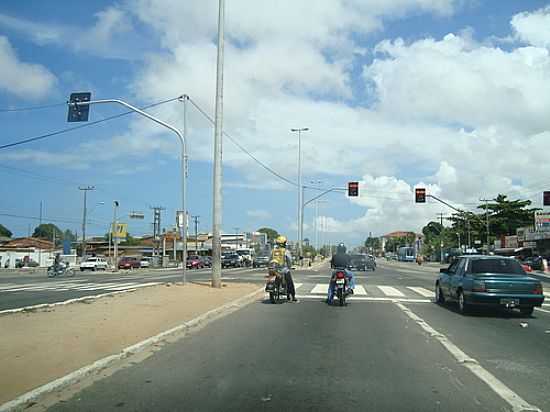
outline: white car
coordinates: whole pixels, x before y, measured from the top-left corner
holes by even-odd
[[[140,261],[140,267],[143,268],[147,268],[151,266],[152,258],[150,257],[142,257]]]
[[[105,258],[99,257],[89,257],[83,262],[81,262],[80,267],[80,271],[89,270],[93,271],[100,270],[105,270],[108,268],[108,264]]]

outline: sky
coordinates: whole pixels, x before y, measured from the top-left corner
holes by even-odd
[[[440,212],[453,212],[430,198],[427,204],[414,204],[414,187],[420,187],[461,209],[474,210],[480,198],[493,198],[500,193],[541,204],[542,191],[550,188],[550,165],[544,151],[550,136],[550,5],[546,1],[414,0],[285,0],[274,1],[230,0],[226,2],[224,81],[224,123],[223,160],[223,231],[251,231],[267,225],[295,240],[297,232],[298,137],[290,128],[310,128],[302,134],[302,170],[306,201],[320,193],[316,188],[344,188],[349,181],[360,181],[360,196],[352,199],[337,190],[322,197],[316,214],[314,201],[305,208],[305,236],[313,240],[316,221],[323,240],[358,245],[369,235],[378,236],[396,230],[418,231]],[[189,157],[188,212],[200,216],[199,231],[211,231],[213,126],[198,109],[213,117],[215,101],[218,2],[214,0],[131,0],[58,3],[6,0],[0,7],[0,146],[81,124],[67,123],[66,101],[71,92],[89,91],[95,99],[119,98],[140,107],[188,94],[187,121]],[[130,233],[138,235],[152,232],[152,206],[163,206],[162,226],[173,227],[180,204],[180,147],[176,134],[134,114],[0,150],[0,222],[19,236],[25,236],[38,222],[41,202],[43,221],[81,233],[83,193],[78,187],[95,186],[88,194],[88,235],[103,235],[108,229],[114,200],[120,201],[119,216],[128,223]],[[152,114],[183,130],[184,104],[177,99],[148,109]],[[125,112],[118,105],[93,105],[90,122]],[[131,210],[145,213],[145,220],[129,220]]]

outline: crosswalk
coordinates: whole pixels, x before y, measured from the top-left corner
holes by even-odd
[[[356,284],[354,293],[349,299],[362,301],[400,301],[423,302],[430,302],[433,298],[434,292],[424,287],[412,286],[397,286],[365,284]],[[295,287],[297,296],[304,299],[321,299],[326,298],[328,291],[328,283],[295,283]]]
[[[51,282],[44,282],[24,284],[10,284],[8,283],[0,285],[0,294],[19,292],[45,292],[43,291],[56,292],[79,291],[81,292],[98,291],[104,291],[108,292],[129,290],[152,286],[160,284],[162,282],[148,282],[144,283],[134,282],[89,282],[76,279],[71,281]]]

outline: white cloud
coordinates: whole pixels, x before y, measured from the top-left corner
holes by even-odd
[[[143,53],[149,46],[148,39],[140,35],[135,29],[130,15],[119,6],[110,6],[94,15],[95,22],[89,27],[74,26],[63,23],[40,23],[0,13],[0,25],[17,32],[22,33],[38,45],[54,45],[62,47],[69,47],[74,51],[87,53],[106,58],[137,59],[141,58]]]
[[[43,65],[27,63],[20,60],[6,36],[0,36],[0,90],[4,90],[19,97],[26,99],[38,99],[44,97],[52,89],[56,82],[56,77],[46,68]]]
[[[511,24],[515,32],[517,39],[526,43],[536,46],[550,48],[550,6],[531,12],[523,12],[515,15],[512,19]]]

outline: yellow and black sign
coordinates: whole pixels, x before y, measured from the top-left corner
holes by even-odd
[[[126,238],[127,236],[127,229],[128,225],[124,223],[116,223],[118,224],[114,224],[113,237],[118,238]]]

